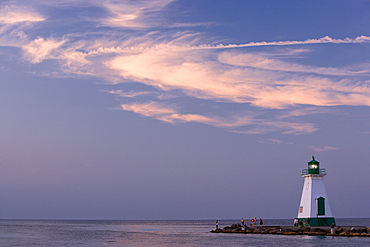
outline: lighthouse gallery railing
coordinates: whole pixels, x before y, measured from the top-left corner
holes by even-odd
[[[303,169],[302,171],[302,175],[315,174],[321,174],[326,175],[326,169]]]

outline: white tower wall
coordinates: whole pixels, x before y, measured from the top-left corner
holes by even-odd
[[[304,179],[305,178],[301,197],[300,206],[298,213],[298,218],[306,218],[327,217],[333,217],[330,209],[329,202],[326,191],[323,178],[324,178],[324,175],[309,174],[311,175],[304,175]],[[317,199],[321,197],[325,198],[325,215],[317,215],[318,211],[317,204]]]

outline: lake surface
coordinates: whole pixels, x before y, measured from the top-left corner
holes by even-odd
[[[117,246],[137,247],[146,246],[159,246],[163,247],[176,246],[257,246],[366,246],[370,246],[370,238],[358,237],[307,236],[303,235],[286,236],[282,235],[250,234],[237,234],[209,233],[214,227],[215,220],[184,220],[174,221],[156,220],[145,221],[113,220],[0,220],[0,246],[45,246],[49,247],[64,246],[80,246],[84,247]],[[359,218],[357,219],[336,219],[337,225],[348,226],[366,226],[370,227],[370,218]],[[292,220],[272,220],[264,219],[265,225],[281,225],[283,226],[292,225]],[[220,220],[219,227],[230,226],[239,220]]]

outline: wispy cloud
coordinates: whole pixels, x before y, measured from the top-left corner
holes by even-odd
[[[321,108],[315,107],[302,107],[299,109],[289,110],[285,111],[277,116],[277,118],[288,118],[297,117],[315,114],[324,114],[333,113],[333,110],[331,109],[325,108],[319,107]]]
[[[339,148],[328,146],[318,146],[310,145],[312,146],[308,146],[307,149],[319,152],[321,152],[333,150],[337,150]]]
[[[176,114],[176,110],[171,107],[167,105],[154,102],[149,102],[147,103],[139,103],[123,104],[121,105],[122,109],[126,110],[127,111],[132,111],[139,114],[150,117],[160,117],[166,115]]]
[[[131,111],[147,117],[153,117],[159,120],[170,123],[196,122],[206,124],[217,127],[222,127],[229,128],[247,125],[255,121],[251,118],[246,116],[242,117],[235,117],[231,120],[225,120],[218,117],[210,117],[199,114],[185,114],[181,113],[177,108],[164,103],[160,103],[151,101],[153,102],[141,103],[121,104],[122,109],[127,111]]]
[[[274,132],[281,132],[284,134],[293,134],[298,135],[311,133],[317,130],[312,123],[293,123],[270,120],[267,121],[259,118],[254,114],[247,114],[236,116],[227,117],[213,116],[206,116],[199,114],[187,114],[181,113],[181,110],[176,107],[168,105],[169,104],[151,101],[146,103],[138,103],[122,104],[121,108],[126,111],[131,111],[146,117],[150,117],[169,123],[177,123],[194,122],[201,123],[225,129],[231,132],[243,134],[262,134]]]
[[[50,58],[49,56],[52,52],[60,47],[65,41],[63,40],[59,41],[51,39],[47,40],[46,40],[42,38],[38,38],[27,44],[22,46],[22,47],[25,52],[25,56],[30,62],[34,63],[38,63],[45,59]]]
[[[114,27],[137,28],[144,28],[158,24],[158,21],[161,17],[160,12],[170,3],[175,0],[147,0],[145,1],[97,1],[96,4],[100,4],[108,12],[108,16],[99,20],[102,26],[103,25]]]
[[[23,22],[39,22],[45,20],[45,17],[44,17],[31,8],[12,5],[6,5],[0,8],[0,24],[15,24]]]
[[[281,122],[272,120],[268,121],[259,121],[258,120],[256,124],[249,125],[247,129],[243,130],[233,130],[232,132],[243,134],[263,134],[276,132],[284,134],[289,134],[298,135],[309,134],[314,132],[318,130],[318,128],[316,128],[314,124],[310,123],[285,122]]]
[[[224,53],[220,54],[219,60],[224,63],[232,65],[254,67],[252,68],[267,70],[289,72],[312,73],[323,75],[338,75],[357,76],[363,74],[370,74],[370,70],[369,67],[358,70],[350,70],[343,68],[339,69],[337,68],[333,68],[317,67],[284,62],[278,59],[271,58],[271,56],[257,53],[253,53],[241,54],[236,52],[230,53]]]
[[[107,93],[116,95],[120,97],[124,97],[133,98],[144,95],[152,94],[152,92],[142,91],[132,91],[114,90],[100,90],[106,92],[108,92]]]
[[[9,35],[9,32],[17,33],[19,28],[29,26],[33,23],[41,22],[45,20],[45,17],[40,14],[32,8],[24,6],[19,6],[12,4],[8,4],[4,3],[0,3],[1,4],[0,9],[0,47],[4,42],[7,43],[8,39],[2,40],[2,35]],[[9,42],[10,44],[13,42]]]
[[[128,102],[121,105],[121,109],[170,123],[197,122],[239,133],[250,134],[261,134],[271,132],[278,132],[284,134],[306,134],[314,132],[319,128],[315,124],[299,121],[304,115],[330,113],[330,106],[348,105],[353,106],[370,106],[370,83],[367,79],[370,73],[368,64],[340,67],[322,67],[296,62],[309,55],[317,44],[353,44],[370,43],[370,37],[362,36],[351,38],[335,39],[327,36],[322,38],[297,41],[252,42],[243,44],[224,44],[214,45],[206,35],[190,31],[183,31],[185,27],[198,26],[202,23],[166,23],[163,14],[174,0],[136,1],[100,1],[96,0],[62,1],[53,2],[38,0],[33,3],[34,7],[6,7],[1,10],[0,24],[7,28],[7,35],[3,35],[0,40],[0,45],[19,47],[23,50],[25,59],[31,63],[40,63],[46,59],[58,61],[60,65],[58,72],[65,75],[87,75],[104,79],[115,87],[105,92],[125,98]],[[38,29],[33,34],[29,26],[13,27],[18,23],[30,22],[36,24],[46,19],[36,11],[41,5],[51,9],[61,6],[71,6],[77,4],[84,4],[98,10],[99,16],[84,14],[83,19],[90,24],[84,29],[65,34],[59,36],[55,33],[46,34]],[[198,113],[196,108],[174,103],[174,99],[179,95],[201,101],[211,109],[216,104],[223,104],[225,110],[212,114]],[[134,90],[124,91],[118,85],[127,82],[145,85]],[[244,49],[270,45],[270,52],[258,52],[254,49]],[[164,31],[153,27],[169,27],[175,28],[181,26],[181,31],[168,30]],[[270,117],[262,116],[264,110],[276,110]],[[241,106],[244,110],[234,111],[230,104]],[[97,27],[104,27],[104,31],[96,31]],[[303,49],[301,45],[309,45],[310,49]],[[294,62],[288,58],[295,58]]]
[[[259,140],[258,138],[258,142],[262,143],[277,144],[285,144],[290,145],[294,143],[291,142],[287,142],[282,140],[276,139],[270,139],[272,138],[264,139],[260,138]]]
[[[242,44],[230,44],[226,45],[222,44],[212,46],[206,45],[201,45],[196,48],[199,49],[216,49],[239,48],[247,47],[266,46],[282,46],[297,45],[318,44],[322,44],[329,43],[338,44],[361,43],[366,43],[370,42],[370,36],[366,36],[362,35],[364,36],[359,36],[355,38],[336,39],[330,38],[332,37],[327,36],[317,39],[308,39],[304,41],[284,41],[264,42],[266,41],[260,42],[253,42]]]
[[[233,129],[234,132],[248,134],[259,134],[279,131],[284,134],[305,134],[315,132],[318,128],[310,123],[300,123],[294,122],[289,118],[313,114],[325,113],[329,111],[314,107],[319,106],[354,105],[370,105],[370,88],[368,82],[349,79],[334,80],[325,76],[324,68],[313,68],[308,66],[288,64],[275,58],[271,61],[266,58],[266,54],[261,55],[235,51],[231,53],[195,49],[191,46],[181,45],[191,35],[186,37],[181,36],[167,43],[157,43],[147,37],[145,42],[138,43],[133,40],[125,40],[125,44],[135,43],[135,46],[114,45],[112,42],[105,46],[101,42],[89,43],[89,47],[85,46],[81,42],[74,44],[67,41],[61,41],[38,39],[22,47],[26,52],[26,56],[32,62],[39,62],[46,58],[50,58],[49,53],[54,52],[60,52],[53,57],[65,63],[65,72],[86,74],[104,77],[109,80],[114,80],[115,84],[126,81],[141,83],[163,92],[182,91],[186,96],[211,101],[252,105],[260,108],[277,109],[288,109],[276,117],[285,121],[268,121],[260,122],[255,119],[239,126],[250,126],[242,130]],[[198,114],[182,114],[175,112],[167,112],[167,114],[154,114],[155,110],[146,112],[146,108],[156,106],[158,107],[157,103],[143,104],[137,102],[132,104],[122,105],[122,109],[171,123],[190,122],[200,122],[217,127],[226,128],[238,126],[231,118],[220,117],[208,117]],[[130,98],[147,95],[146,91],[137,91],[125,92],[117,90],[108,93]],[[343,75],[352,74],[347,71],[339,69],[327,69],[332,74]],[[44,53],[37,53],[37,47],[45,46]],[[160,105],[162,110],[167,101],[163,97]],[[299,105],[306,107],[294,110],[289,109]],[[258,61],[266,61],[270,61],[263,66]],[[239,62],[238,58],[244,58],[244,63]],[[320,71],[316,76],[310,73]],[[70,48],[59,49],[62,45]]]
[[[122,104],[121,106],[123,110],[130,111],[137,113],[141,115],[149,117],[153,117],[159,120],[170,123],[193,122],[205,123],[212,125],[217,124],[218,121],[214,119],[200,115],[196,114],[179,114],[175,108],[170,106],[166,104],[155,102],[149,102],[147,103],[142,103]]]
[[[123,78],[136,81],[165,90],[180,89],[192,96],[207,99],[215,99],[241,103],[249,103],[259,107],[272,108],[285,108],[296,104],[322,106],[349,105],[370,105],[370,90],[369,83],[360,81],[353,83],[349,78],[337,81],[330,78],[309,74],[294,74],[288,73],[298,69],[293,66],[288,72],[283,69],[269,70],[262,69],[258,64],[258,56],[254,55],[247,67],[242,65],[232,66],[224,61],[224,56],[217,57],[217,53],[195,52],[186,48],[178,49],[171,46],[159,45],[150,49],[145,49],[129,53],[120,54],[104,64],[109,68],[115,71]],[[311,72],[315,69],[299,66],[298,72]],[[349,74],[336,69],[335,74]],[[253,65],[252,60],[257,61]],[[247,53],[242,56],[249,56]],[[290,67],[286,65],[282,67]]]

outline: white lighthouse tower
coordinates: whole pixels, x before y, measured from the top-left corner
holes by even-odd
[[[335,226],[335,220],[332,215],[324,183],[324,178],[326,175],[326,169],[320,169],[319,162],[315,160],[313,155],[312,161],[308,162],[308,169],[302,169],[302,177],[304,177],[304,182],[300,204],[298,214],[298,224],[302,226],[330,226],[333,222]]]

